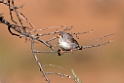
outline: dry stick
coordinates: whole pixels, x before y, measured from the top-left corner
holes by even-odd
[[[35,32],[46,30],[54,28],[62,28],[64,26],[51,26],[53,27],[42,28],[38,29],[34,29],[29,32],[32,32],[37,33]],[[42,37],[42,34],[41,35]]]
[[[20,15],[25,18],[26,21],[28,19],[21,13],[16,9],[13,9],[14,13],[15,12],[19,22],[21,26],[21,28],[25,33],[26,31],[26,27],[23,26],[23,23],[21,18]],[[16,7],[14,1],[15,0],[12,0],[12,4],[14,8]],[[30,22],[27,21],[28,23],[31,27],[32,29],[33,27]],[[27,37],[25,37],[25,40],[27,40]],[[11,10],[10,9],[10,11],[11,11]]]
[[[75,35],[82,34],[93,32],[93,28],[92,30],[81,32],[71,32],[70,34],[74,35],[77,34]]]
[[[42,53],[47,54],[51,53],[49,54],[53,53],[57,53],[57,51],[54,52],[52,51],[47,52],[49,51],[42,51],[34,50],[34,53]]]
[[[13,7],[14,6],[10,6],[11,11],[13,11],[13,9],[18,9],[24,7],[23,3],[22,5]],[[9,6],[10,3],[8,3],[3,0],[1,0],[0,3],[5,4],[7,6]],[[9,0],[9,1],[10,1],[11,0]]]
[[[58,38],[56,37],[54,37],[46,41],[47,43],[56,39]]]
[[[98,39],[95,43],[90,46],[82,46],[82,49],[90,48],[97,47],[104,45],[105,45],[112,42],[114,40],[111,40],[101,44],[95,44],[97,43],[102,39],[109,36],[113,35],[115,34],[109,34],[107,35],[106,35]]]
[[[34,36],[39,36],[50,35],[54,35],[58,33],[60,33],[60,31],[65,31],[70,30],[74,27],[71,26],[70,28],[67,27],[63,30],[51,32],[42,34],[37,34]]]
[[[78,33],[74,32],[76,33],[71,33],[73,36],[73,34],[76,35],[77,39],[79,39],[78,34],[83,34],[93,32],[93,28],[92,30],[83,32],[76,32]]]
[[[8,26],[8,29],[11,34],[16,36],[20,36],[21,37],[20,35],[16,34],[11,31],[11,26]]]
[[[17,23],[18,22],[14,21],[12,13],[13,10],[16,14],[20,24],[21,24],[22,27],[20,28],[23,28],[23,31],[25,27],[23,27],[23,24],[19,16],[19,12],[16,10],[23,7],[23,5],[19,6],[15,6],[14,1],[15,0],[12,0],[12,3],[10,0],[6,0],[9,2],[7,3],[8,2],[4,2],[4,0],[2,0],[0,3],[2,3],[8,6],[10,11],[10,15],[12,22],[14,22],[16,25]],[[11,2],[12,4],[14,6],[11,6]]]
[[[10,4],[10,0],[8,0],[8,4],[10,12],[9,10],[10,14],[10,15],[12,22],[14,22],[16,25],[17,23],[18,22],[14,21],[12,14],[11,5]]]
[[[47,33],[41,34],[39,34],[37,33],[36,36],[40,36],[49,35],[54,35],[60,32],[61,31],[66,31],[72,29],[72,25],[69,29],[67,26],[64,30],[59,30],[58,32],[58,29],[55,30],[57,31]],[[63,26],[55,26],[44,28],[38,29],[34,29],[29,32],[32,32],[36,33],[36,32],[46,30],[55,28],[63,28],[65,26],[61,25]]]
[[[42,66],[37,57],[34,51],[34,40],[36,39],[32,38],[31,46],[33,57],[34,55],[35,60],[37,63],[40,69],[40,70],[43,74],[47,82],[50,83],[50,81],[46,75],[45,71],[44,71]]]
[[[76,35],[77,38],[78,40],[79,38],[77,35],[81,34],[85,34],[88,33],[93,32],[93,29],[88,31],[82,32],[73,32],[69,34]]]
[[[24,28],[22,20],[19,16],[19,13],[17,9],[15,9],[16,5],[15,7],[14,0],[11,1],[12,6],[14,9],[13,10],[15,13],[21,26],[21,29],[25,32],[26,32],[25,27]],[[12,12],[10,4],[10,0],[8,0],[9,7],[11,19],[16,25],[18,23],[13,20]]]
[[[109,36],[114,35],[114,33],[110,34],[109,34],[102,37],[97,40],[96,41],[93,45],[94,45],[104,38],[108,37]]]
[[[111,40],[102,44],[95,44],[97,45],[94,44],[90,46],[82,46],[82,49],[90,48],[97,47],[104,45],[105,45],[112,42],[114,40]]]
[[[16,10],[14,8],[16,7],[14,6],[15,7],[12,6],[11,5],[11,4],[10,0],[8,0],[8,4],[10,13],[10,15],[12,22],[14,22],[16,25],[17,23],[18,22],[14,21],[13,17],[12,12],[14,10]],[[8,26],[8,28],[9,32],[13,35],[19,36],[19,35],[12,32],[11,30],[11,26]],[[14,1],[12,1],[12,5],[13,4],[14,4]],[[10,7],[13,7],[13,8],[13,10],[10,9],[12,8]],[[16,13],[16,15],[17,15],[17,14]]]
[[[16,9],[18,9],[24,7],[24,4],[20,5],[21,6],[16,6],[14,5],[14,1],[12,1],[13,6],[10,5],[10,0],[8,0],[8,3],[6,2],[3,1],[5,0],[1,1],[0,2],[1,3],[2,3],[8,6],[9,6],[10,13],[11,19],[16,25],[18,23],[16,22],[15,22],[12,15],[12,11],[15,10],[17,11]],[[19,15],[21,15],[24,19],[25,17],[26,22],[28,22],[28,23],[33,29],[33,25],[31,24],[23,13],[21,13],[18,11],[18,13],[16,11],[16,16],[18,14],[18,16],[16,17],[20,18]],[[18,19],[21,24],[22,25],[21,19]]]
[[[52,49],[55,54],[56,50],[51,46],[53,45],[49,44],[46,42],[38,38],[36,40],[44,44],[48,47]]]
[[[23,23],[20,17],[19,18],[19,14],[17,10],[18,9],[13,9],[16,14],[17,18],[18,18],[19,22],[23,28]],[[14,8],[15,7],[14,0],[12,0],[12,4]],[[9,1],[10,0],[8,0],[8,1]]]
[[[73,77],[69,75],[60,73],[54,72],[44,72],[47,74],[55,74],[60,76],[61,77],[66,76],[64,77],[68,77],[68,78],[73,80],[77,83],[78,83],[78,82],[75,77]]]
[[[26,16],[22,13],[19,14],[24,18],[24,19],[31,27],[33,30],[33,24],[28,21],[28,17],[27,19]]]
[[[46,65],[42,65],[42,67],[50,66],[51,67],[56,67],[60,69],[65,70],[63,67],[57,65],[51,64],[44,64]]]

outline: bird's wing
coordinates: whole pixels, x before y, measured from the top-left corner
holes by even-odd
[[[77,41],[73,38],[70,39],[71,42],[76,44],[79,45]]]

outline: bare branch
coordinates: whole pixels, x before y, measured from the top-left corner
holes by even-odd
[[[32,53],[35,59],[35,60],[37,63],[40,69],[40,70],[44,76],[47,82],[50,83],[50,81],[47,76],[44,70],[43,69],[43,68],[36,55],[34,51],[34,40],[36,39],[32,39],[31,45]]]
[[[64,70],[64,68],[60,66],[52,64],[46,64],[41,66],[44,66],[42,67],[48,66],[52,67],[56,67],[60,69]]]
[[[47,74],[55,74],[60,76],[61,77],[68,77],[70,79],[74,80],[75,83],[78,83],[76,79],[76,78],[73,77],[67,74],[60,73],[56,72],[44,72]]]
[[[79,37],[77,35],[81,34],[85,34],[88,33],[93,32],[93,29],[88,31],[82,32],[73,32],[69,34],[76,35],[76,37],[79,39]]]
[[[93,45],[94,45],[104,38],[106,38],[106,37],[114,35],[114,33],[110,34],[109,34],[102,37],[97,40],[96,41]]]

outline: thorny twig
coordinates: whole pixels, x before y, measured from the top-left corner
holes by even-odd
[[[78,83],[78,82],[74,76],[71,76],[67,74],[65,74],[54,72],[45,72],[43,68],[43,66],[38,59],[37,55],[35,54],[38,53],[57,53],[62,52],[60,51],[58,52],[58,49],[56,49],[52,46],[51,41],[55,40],[56,39],[58,38],[56,37],[50,38],[49,40],[45,41],[40,38],[40,37],[48,35],[53,35],[57,34],[61,31],[67,31],[72,29],[72,25],[70,28],[67,27],[62,30],[55,29],[57,30],[53,32],[46,33],[40,34],[42,33],[37,33],[38,31],[47,30],[53,28],[53,27],[38,29],[34,29],[34,28],[31,22],[29,22],[29,21],[25,15],[18,10],[23,7],[24,7],[23,5],[17,6],[15,6],[14,0],[7,0],[7,2],[3,0],[0,0],[0,3],[5,5],[8,6],[9,11],[11,20],[12,20],[12,23],[11,23],[4,18],[2,13],[1,15],[0,13],[0,23],[1,23],[5,24],[8,28],[9,32],[13,35],[19,36],[21,39],[21,37],[25,37],[27,39],[28,37],[31,41],[31,47],[32,53],[40,69],[40,70],[48,83],[50,83],[50,79],[47,76],[47,74],[53,74],[60,75],[62,77],[64,76],[74,80],[77,83]],[[33,42],[37,41],[41,43],[47,47],[51,49],[51,51],[41,51],[35,50],[34,45],[35,43]],[[114,34],[109,34],[111,35],[107,35],[97,40],[93,45],[89,46],[82,46],[82,49],[97,47],[104,45],[105,45],[111,42],[111,41],[106,42],[102,44],[97,44],[100,40],[108,36],[112,35]],[[69,34],[75,35],[78,39],[77,35],[79,34],[83,34],[88,33],[94,31],[92,30],[84,32],[71,33]],[[14,14],[15,12],[18,22],[14,20],[13,12]],[[29,26],[25,26],[23,23],[23,21],[24,21],[29,24]],[[10,30],[12,29],[17,33],[14,33]],[[65,53],[70,53],[70,51],[66,51]],[[72,50],[75,51],[77,51],[77,49]],[[58,28],[60,27],[55,27]],[[63,27],[62,25],[61,27]]]

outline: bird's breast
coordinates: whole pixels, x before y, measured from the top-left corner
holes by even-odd
[[[69,50],[73,47],[71,45],[66,42],[59,42],[60,49],[61,48],[65,50]]]

